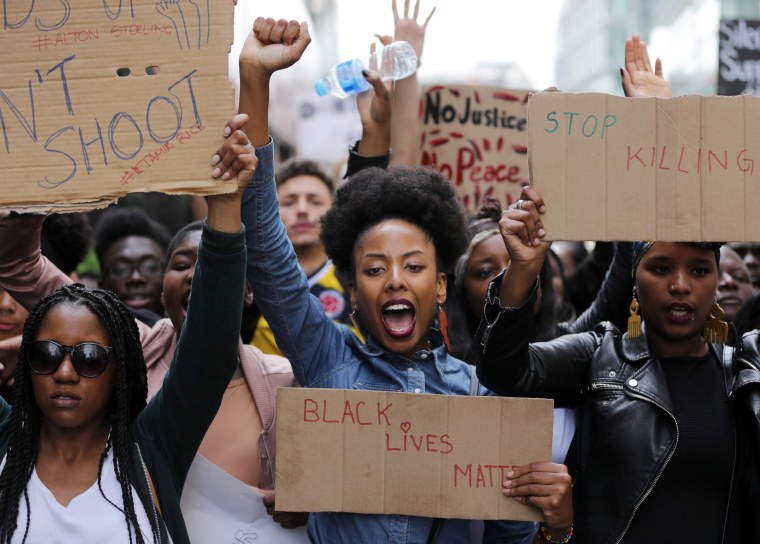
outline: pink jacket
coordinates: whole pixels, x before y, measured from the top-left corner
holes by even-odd
[[[71,280],[42,255],[40,249],[40,237],[44,215],[18,215],[0,218],[0,286],[7,290],[19,303],[30,309],[43,297]],[[275,401],[277,388],[297,386],[289,362],[283,357],[263,354],[259,349],[241,342],[239,351],[242,370],[250,389],[260,415],[263,429],[258,441],[261,482],[261,488],[270,489],[274,488],[275,460]],[[160,388],[171,363],[177,340],[177,335],[170,319],[162,319],[150,328],[136,319],[148,372],[148,398],[152,398]]]

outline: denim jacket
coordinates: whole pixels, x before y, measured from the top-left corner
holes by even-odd
[[[310,294],[308,283],[280,220],[274,178],[273,143],[256,149],[258,164],[254,177],[246,190],[243,201],[243,221],[245,225],[248,250],[247,276],[262,314],[270,324],[281,351],[290,360],[297,380],[303,387],[310,387],[456,395],[470,395],[471,371],[469,365],[449,355],[437,331],[431,336],[432,349],[417,352],[411,359],[384,351],[370,339],[365,345],[345,326],[335,323],[325,315],[319,300]],[[392,515],[368,515],[323,512],[311,514],[309,522],[309,535],[314,543],[362,542],[425,543],[432,524],[432,518]],[[446,520],[438,541],[442,543],[469,542],[469,522],[465,520]],[[480,386],[479,394],[492,394]]]

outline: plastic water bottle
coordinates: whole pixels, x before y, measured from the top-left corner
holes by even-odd
[[[330,69],[325,77],[315,82],[315,90],[320,97],[330,93],[342,99],[365,91],[371,88],[371,84],[367,81],[361,73],[366,67],[361,59],[356,58],[339,64]],[[413,47],[406,41],[396,41],[370,55],[369,64],[370,69],[379,71],[382,80],[398,80],[412,75],[417,67],[417,57]]]

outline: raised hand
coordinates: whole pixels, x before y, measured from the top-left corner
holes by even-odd
[[[546,234],[539,216],[547,210],[542,198],[531,186],[523,187],[520,199],[503,212],[499,224],[500,233],[510,256],[510,261],[499,290],[500,303],[506,307],[521,307],[528,298],[535,284],[546,254],[551,244],[541,240]]]
[[[535,267],[535,262],[539,260],[538,269],[549,247],[550,243],[541,241],[545,234],[540,216],[546,209],[542,198],[534,188],[527,186],[524,187],[519,200],[503,212],[499,224],[500,232],[510,256],[511,261],[518,265],[526,265]]]
[[[417,21],[420,8],[420,0],[416,0],[413,13],[411,17],[409,16],[410,0],[404,0],[404,10],[403,17],[399,16],[396,0],[392,0],[392,7],[395,26],[394,37],[394,41],[406,41],[413,47],[417,55],[418,60],[421,60],[424,44],[427,26],[435,12],[436,8],[433,8],[422,24]]]
[[[361,155],[369,157],[380,156],[388,153],[390,145],[391,123],[391,82],[384,82],[380,79],[376,63],[371,63],[368,70],[362,73],[373,88],[356,96],[357,106],[362,124],[362,138],[357,152]],[[377,46],[373,43],[370,49],[370,56],[375,52]]]
[[[283,19],[276,20],[272,18],[258,17],[254,22],[253,29],[246,40],[240,54],[239,60],[241,67],[248,66],[258,69],[270,74],[293,65],[300,59],[309,44],[311,39],[306,22],[290,21]]]
[[[503,483],[503,492],[506,496],[515,498],[518,502],[531,505],[540,509],[544,516],[546,527],[551,531],[551,541],[558,542],[570,531],[573,521],[572,492],[572,479],[568,473],[566,466],[549,462],[538,462],[514,468],[506,475],[507,479]]]
[[[626,40],[625,55],[625,68],[621,68],[622,84],[625,95],[629,97],[647,97],[672,98],[672,90],[669,83],[663,77],[661,60],[657,57],[653,71],[647,49],[646,44],[642,42],[639,36],[635,34],[630,38]]]
[[[225,141],[210,160],[213,167],[212,177],[227,180],[237,178],[238,189],[241,193],[253,176],[257,163],[254,149],[244,131],[245,126],[249,119],[247,114],[238,114],[229,121],[224,130]]]

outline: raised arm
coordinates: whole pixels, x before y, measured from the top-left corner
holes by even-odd
[[[266,113],[269,93],[268,84],[272,74],[293,64],[300,58],[310,40],[306,24],[289,21],[258,18],[240,56],[241,76],[241,90],[240,111],[252,115],[249,133],[257,146],[258,168],[244,195],[242,213],[245,226],[248,257],[247,277],[261,312],[272,328],[279,348],[290,361],[297,379],[301,385],[309,385],[339,359],[343,350],[349,349],[339,328],[325,314],[320,302],[310,294],[308,283],[280,219],[274,177],[273,147],[269,137]]]
[[[392,103],[389,83],[381,81],[376,66],[369,66],[370,70],[364,71],[363,75],[373,88],[356,96],[356,101],[362,125],[362,135],[360,140],[354,147],[349,150],[349,157],[346,172],[344,177],[347,178],[366,168],[372,167],[387,168],[390,162],[391,152],[391,116]],[[370,48],[371,53],[375,51],[374,43]]]
[[[170,368],[162,387],[138,418],[137,429],[144,439],[155,442],[163,455],[162,463],[153,469],[173,471],[182,482],[209,426],[217,413],[223,395],[238,364],[239,335],[244,293],[246,256],[244,232],[240,219],[240,205],[244,188],[252,177],[256,164],[254,152],[243,129],[248,116],[238,114],[224,130],[224,145],[212,156],[212,177],[235,181],[236,189],[233,193],[208,196],[209,214],[202,233],[187,313]]]
[[[549,244],[541,240],[545,234],[540,218],[546,207],[535,189],[528,187],[522,191],[521,199],[503,213],[500,223],[501,234],[510,256],[510,262],[505,271],[494,279],[489,286],[483,317],[476,335],[477,359],[477,374],[483,385],[498,394],[554,398],[558,405],[572,406],[577,403],[591,357],[600,342],[600,336],[596,333],[566,335],[550,342],[530,344],[528,340],[534,336],[534,307],[538,290],[537,279]]]
[[[506,307],[518,307],[524,304],[534,287],[550,244],[541,240],[546,235],[539,216],[546,211],[542,198],[531,186],[523,188],[520,199],[503,212],[499,225],[500,232],[510,257],[510,261],[505,272],[499,293],[501,304]]]
[[[371,63],[369,70],[362,73],[373,88],[356,96],[357,106],[362,124],[362,137],[356,150],[359,155],[369,158],[386,156],[390,153],[391,139],[391,123],[392,125],[390,83],[381,82],[379,75],[378,67]],[[373,43],[370,49],[370,55],[375,52],[377,46]]]
[[[622,85],[626,97],[645,97],[672,98],[672,90],[669,83],[663,77],[661,60],[657,57],[653,71],[647,48],[638,35],[634,34],[631,38],[626,40],[625,53],[625,68],[621,68]]]
[[[399,81],[395,84],[393,107],[393,116],[391,124],[391,148],[393,152],[391,158],[391,165],[410,166],[419,166],[420,118],[419,114],[420,88],[416,72],[410,76]],[[393,41],[405,41],[411,44],[417,55],[419,69],[422,58],[427,27],[436,9],[435,6],[422,23],[418,21],[420,6],[420,0],[416,0],[413,12],[410,17],[410,0],[404,0],[403,16],[399,15],[396,0],[392,0],[392,7],[395,27]]]
[[[290,67],[300,59],[311,41],[306,22],[279,20],[270,18],[258,17],[254,22],[252,31],[247,38],[239,57],[240,85],[239,113],[247,114],[250,118],[247,131],[252,144],[257,148],[268,145],[269,139],[268,109],[271,77],[277,71]]]
[[[29,310],[42,298],[64,285],[72,283],[71,279],[41,254],[41,233],[45,215],[22,214],[8,216],[0,218],[0,286],[4,289],[19,303]]]

